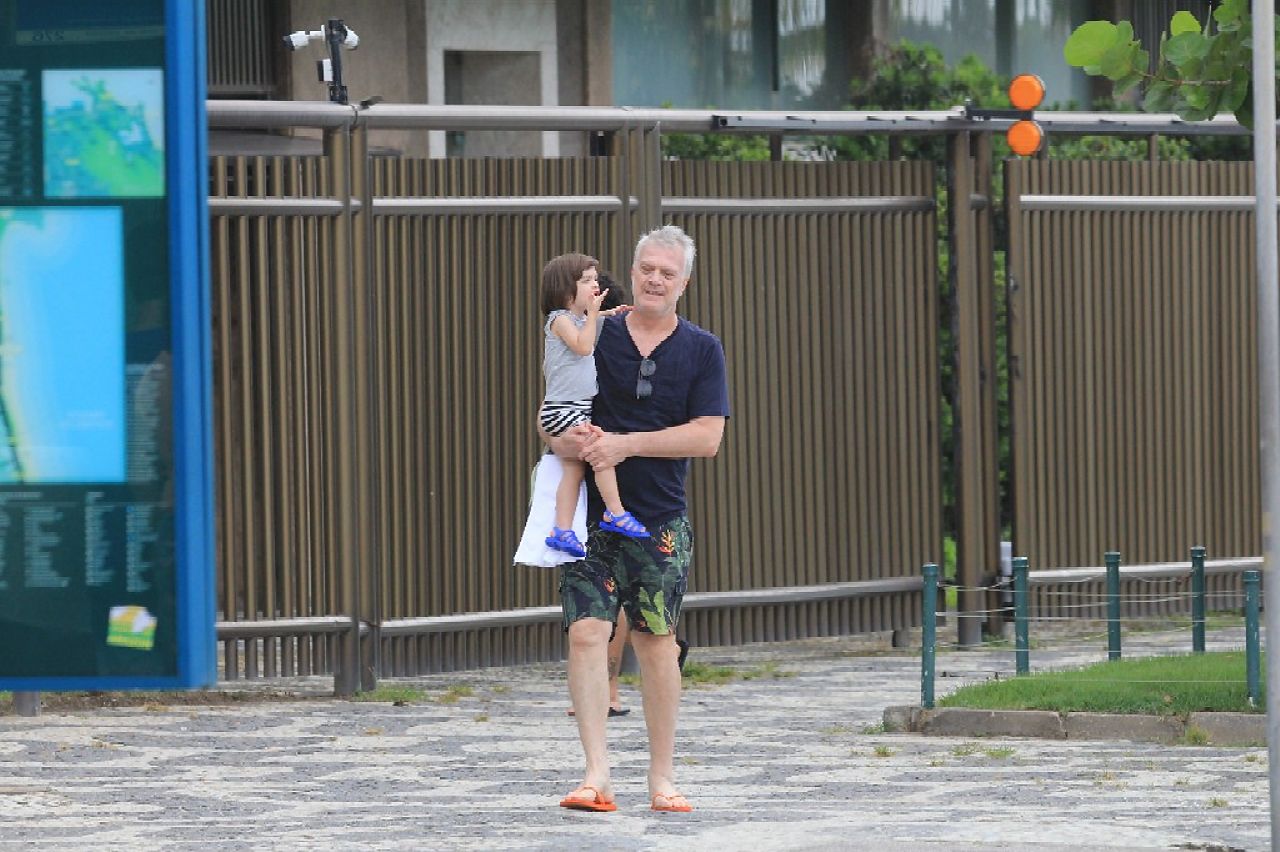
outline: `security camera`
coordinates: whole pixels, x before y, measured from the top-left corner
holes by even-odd
[[[304,48],[312,40],[322,40],[325,35],[323,28],[319,30],[311,31],[301,30],[291,33],[283,37],[283,41],[288,48],[294,51]]]
[[[343,46],[349,49],[356,49],[359,44],[359,38],[356,32],[348,28],[345,28],[345,36],[343,40]]]

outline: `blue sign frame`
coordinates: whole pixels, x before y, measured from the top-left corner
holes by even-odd
[[[212,427],[211,315],[209,293],[205,55],[205,16],[203,0],[165,0],[165,61],[164,78],[167,209],[170,239],[168,249],[173,363],[172,382],[175,539],[174,558],[176,605],[176,673],[162,676],[76,676],[0,678],[0,690],[33,691],[185,688],[211,685],[216,679]]]

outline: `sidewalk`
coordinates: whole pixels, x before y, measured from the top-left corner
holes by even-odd
[[[969,739],[878,733],[885,706],[919,703],[919,659],[861,639],[818,640],[741,648],[694,649],[692,660],[738,667],[756,677],[686,691],[676,760],[682,788],[698,809],[687,815],[650,813],[645,792],[645,737],[637,690],[623,687],[631,715],[609,721],[619,811],[610,815],[568,812],[555,804],[577,782],[580,759],[575,727],[567,715],[563,666],[545,665],[383,681],[425,689],[431,700],[403,705],[332,700],[328,678],[270,682],[268,690],[286,686],[298,696],[212,707],[149,706],[27,718],[0,716],[0,848],[275,849],[486,849],[732,850],[1267,849],[1269,838],[1266,750],[1022,739]],[[993,670],[1012,671],[1012,650],[940,653],[939,695]],[[1073,637],[1032,653],[1032,669],[1105,660],[1105,639]],[[1125,635],[1125,655],[1190,649],[1187,634]],[[1209,650],[1243,646],[1242,630],[1211,631]],[[453,686],[473,694],[440,704]]]

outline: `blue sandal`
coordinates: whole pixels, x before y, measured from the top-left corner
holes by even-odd
[[[557,550],[578,558],[586,557],[586,550],[572,529],[561,529],[553,526],[552,535],[545,539],[545,544],[552,549]]]
[[[615,532],[631,538],[649,538],[650,534],[646,527],[642,524],[628,511],[624,511],[616,516],[605,510],[603,519],[600,524],[600,529]]]

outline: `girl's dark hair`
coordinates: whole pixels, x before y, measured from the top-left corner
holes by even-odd
[[[615,281],[609,273],[603,270],[598,270],[598,280],[600,289],[607,292],[601,304],[602,310],[609,310],[630,302],[628,290],[624,283]]]
[[[576,284],[588,268],[599,268],[599,263],[595,258],[579,253],[567,253],[551,259],[543,269],[540,304],[543,315],[549,315],[552,311],[565,309],[576,295]]]

